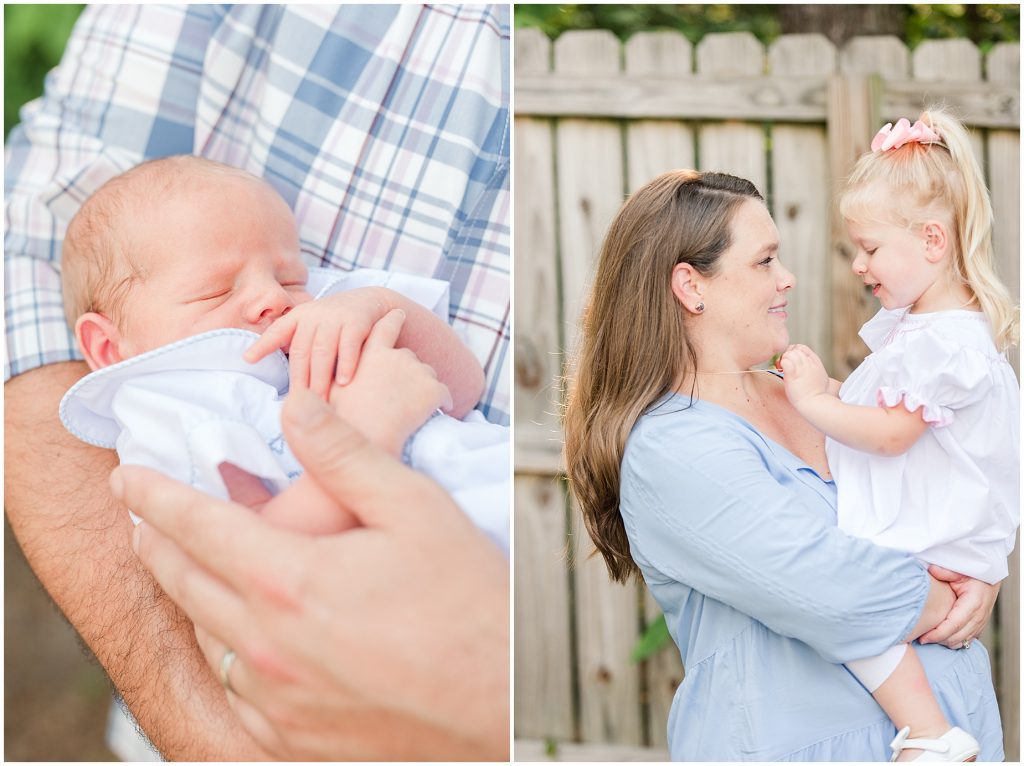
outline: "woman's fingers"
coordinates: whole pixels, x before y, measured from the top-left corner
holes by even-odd
[[[148,524],[178,546],[188,559],[168,559],[162,573],[165,580],[180,576],[186,564],[197,564],[234,591],[245,596],[257,595],[285,604],[296,603],[303,576],[296,563],[303,561],[303,551],[293,549],[308,545],[308,539],[285,530],[272,528],[261,518],[240,505],[216,499],[171,479],[156,471],[138,466],[120,466],[111,473],[111,491]],[[140,542],[147,540],[143,531]]]

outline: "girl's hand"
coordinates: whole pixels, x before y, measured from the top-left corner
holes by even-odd
[[[795,344],[789,347],[781,357],[780,364],[784,374],[784,383],[787,396],[794,406],[798,406],[800,401],[815,396],[829,393],[829,377],[819,357],[805,345]]]
[[[298,305],[271,324],[243,356],[247,362],[255,362],[278,349],[285,349],[289,356],[290,389],[310,389],[326,401],[333,381],[345,386],[354,376],[365,341],[374,325],[383,317],[387,310],[376,288],[359,288]]]
[[[972,641],[982,632],[989,620],[1000,588],[1000,583],[992,585],[932,564],[928,570],[932,576],[949,584],[957,598],[947,616],[941,623],[918,639],[919,643],[940,643],[952,649],[962,648],[965,641]]]

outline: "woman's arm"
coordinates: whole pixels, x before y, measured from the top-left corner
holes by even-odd
[[[745,439],[723,420],[711,418],[695,430],[693,419],[649,417],[631,435],[622,474],[622,512],[636,557],[672,578],[757,619],[775,632],[802,640],[830,661],[839,662],[874,655],[907,638],[911,632],[939,622],[952,602],[948,586],[933,581],[913,556],[849,536],[835,526],[828,498],[821,496],[822,508],[807,505],[807,494],[790,489],[795,479],[788,469],[769,466],[755,444],[756,433]]]

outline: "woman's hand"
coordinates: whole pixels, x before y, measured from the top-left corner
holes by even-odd
[[[111,489],[145,520],[135,531],[135,549],[163,587],[194,622],[202,651],[217,674],[229,647],[238,657],[229,668],[229,700],[246,729],[266,748],[282,759],[425,760],[508,760],[509,733],[509,582],[507,558],[467,520],[440,486],[398,463],[347,425],[309,391],[295,391],[288,399],[281,415],[286,437],[308,472],[334,500],[356,514],[364,526],[332,537],[311,537],[277,529],[239,504],[216,500],[145,468],[124,466],[112,473]]]
[[[932,564],[929,568],[929,573],[938,580],[948,583],[956,595],[956,601],[944,620],[933,629],[918,638],[919,643],[940,643],[952,649],[963,648],[964,643],[974,640],[984,629],[991,615],[1001,584],[992,585]]]

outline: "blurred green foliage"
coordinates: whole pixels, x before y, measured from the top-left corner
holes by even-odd
[[[45,74],[59,62],[71,31],[84,5],[4,5],[4,137],[19,120],[18,112],[22,105],[42,94]]]
[[[624,41],[636,32],[661,29],[675,29],[696,44],[705,34],[747,30],[768,45],[780,34],[776,5],[750,4],[669,5],[665,4],[611,5],[562,5],[518,4],[514,7],[516,27],[537,27],[553,38],[568,30],[581,29],[608,29]],[[906,20],[903,40],[912,48],[925,39],[967,38],[975,42],[984,53],[997,42],[1020,40],[1020,5],[932,5],[904,5]]]

